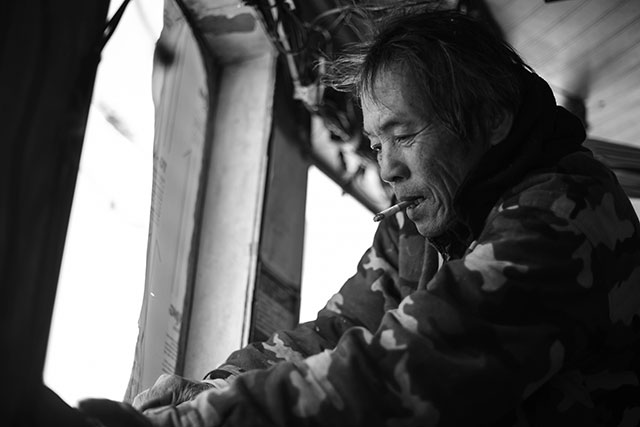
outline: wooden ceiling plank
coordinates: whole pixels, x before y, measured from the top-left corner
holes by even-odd
[[[623,95],[630,89],[634,89],[639,86],[640,80],[640,39],[618,58],[607,65],[606,69],[601,72],[594,72],[590,80],[593,90],[589,96],[610,97],[615,97]]]
[[[591,113],[587,112],[587,120],[590,125],[589,132],[611,140],[616,140],[620,139],[622,134],[630,127],[636,127],[640,121],[638,117],[634,114],[629,114],[630,111],[637,110],[638,106],[637,97],[635,103],[626,106],[620,105],[616,105],[611,111],[615,113],[605,117],[597,112]],[[640,140],[634,143],[640,144]]]
[[[606,123],[620,115],[623,112],[634,110],[640,106],[640,88],[633,88],[623,95],[619,97],[608,100],[603,100],[599,99],[594,102],[589,102],[586,104],[587,114],[590,123],[595,127],[599,127],[606,126]],[[640,117],[635,118],[640,119]]]
[[[509,42],[519,51],[526,52],[527,56],[526,60],[532,67],[535,62],[532,58],[539,54],[557,48],[554,45],[554,39],[547,35],[556,29],[564,27],[562,23],[572,16],[576,15],[578,11],[588,5],[588,2],[568,2],[564,3],[559,3],[539,8],[522,23],[517,31],[513,31],[509,37]]]
[[[579,3],[580,7],[576,8],[572,13],[556,25],[543,33],[537,43],[530,46],[523,46],[523,50],[527,51],[527,60],[530,65],[536,69],[543,68],[553,61],[557,60],[561,52],[571,46],[571,44],[580,40],[580,36],[592,26],[612,12],[622,3],[630,0],[620,0],[612,2],[590,1]]]
[[[637,135],[640,135],[640,124],[636,121],[634,125],[628,127],[621,132],[621,137],[619,141],[620,142],[633,147],[640,148],[640,140]]]
[[[608,70],[613,68],[614,64],[635,59],[633,58],[627,59],[627,53],[633,50],[640,42],[640,12],[635,20],[624,27],[612,37],[607,39],[604,43],[589,52],[585,52],[585,55],[571,63],[563,63],[557,71],[557,73],[570,76],[575,69],[580,69],[580,66],[587,67],[592,75],[598,75],[604,78],[609,74]]]
[[[506,38],[531,66],[551,84],[557,94],[583,97],[586,103],[589,134],[602,139],[640,148],[640,64],[640,0],[588,0],[545,4],[540,1],[515,0],[509,3],[499,0],[487,0],[489,8],[504,31]]]
[[[640,106],[640,85],[634,85],[626,83],[631,81],[631,77],[627,77],[614,86],[621,88],[618,94],[611,94],[601,95],[596,89],[588,99],[586,103],[586,107],[590,116],[599,121],[605,121],[617,115],[622,111],[628,111],[636,108]],[[640,82],[640,72],[637,72],[636,82]],[[594,126],[597,124],[594,120]]]
[[[501,28],[504,29],[504,26],[513,20],[513,16],[517,8],[517,4],[519,0],[485,0],[485,3],[494,19],[501,24]]]
[[[585,59],[584,65],[565,69],[560,72],[543,74],[553,85],[574,96],[585,98],[597,97],[602,101],[623,95],[627,91],[636,87],[640,81],[640,37],[636,42],[614,43],[616,54],[606,53],[607,54],[595,53],[590,56],[594,59]]]
[[[638,139],[638,135],[640,135],[640,123],[637,117],[633,117],[628,115],[622,120],[611,123],[617,127],[615,130],[615,139],[612,139],[607,136],[613,133],[601,134],[595,131],[593,133],[594,138],[599,138],[607,140],[637,148],[640,148],[640,139]]]
[[[507,37],[511,31],[517,28],[526,18],[544,5],[544,2],[533,2],[530,0],[515,0],[505,5],[502,2],[494,0],[487,1],[487,5],[493,16],[500,24],[503,31]]]
[[[619,119],[610,122],[603,128],[588,129],[588,135],[592,138],[605,140],[637,147],[640,148],[640,142],[637,138],[638,132],[640,132],[640,126],[632,120]]]
[[[640,140],[637,135],[640,135],[640,122],[637,115],[634,111],[638,112],[638,99],[630,101],[630,105],[615,105],[606,113],[612,113],[605,116],[600,112],[597,111],[587,112],[587,121],[589,124],[589,133],[608,140],[640,146]]]
[[[629,47],[629,44],[633,45],[640,32],[640,2],[636,3],[625,3],[631,6],[620,8],[590,28],[580,37],[579,44],[576,48],[563,55],[543,69],[546,75],[553,76],[566,76],[570,77],[582,68],[591,69],[595,66],[597,70],[610,61],[614,60]]]
[[[617,102],[608,109],[605,107],[599,109],[587,110],[587,117],[593,128],[599,131],[603,131],[610,127],[614,128],[609,130],[615,130],[614,122],[619,121],[621,116],[630,116],[634,120],[640,121],[640,117],[632,114],[627,114],[628,112],[638,108],[640,105],[640,100],[638,96],[640,92],[636,90],[622,100],[617,100]]]

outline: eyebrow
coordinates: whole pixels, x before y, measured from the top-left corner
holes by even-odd
[[[398,126],[412,126],[421,125],[410,121],[405,121],[401,119],[393,118],[388,121],[381,127],[379,132],[381,133]],[[422,132],[426,129],[432,125],[429,123],[422,127],[416,132],[411,132],[416,135]],[[371,133],[363,129],[362,132],[367,138],[371,138]]]
[[[402,125],[406,125],[410,123],[408,123],[396,118],[393,118],[384,123],[384,125],[380,128],[379,133],[381,133],[387,131],[388,129]],[[370,138],[372,134],[369,132],[363,129],[362,132],[366,137]]]

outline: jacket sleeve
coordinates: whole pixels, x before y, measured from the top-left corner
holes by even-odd
[[[305,359],[286,362],[239,376],[226,392],[199,395],[199,400],[212,408],[220,425],[327,425],[413,425],[432,426],[483,425],[496,421],[541,387],[564,366],[583,359],[589,345],[602,331],[604,323],[608,322],[607,281],[599,276],[597,264],[607,249],[638,241],[637,224],[618,217],[612,199],[604,195],[598,205],[580,206],[563,196],[553,197],[546,193],[539,196],[550,201],[542,208],[524,197],[507,202],[494,212],[481,236],[462,259],[445,263],[425,290],[417,291],[403,299],[399,307],[386,312],[375,332],[365,326],[352,326],[344,332],[334,349],[327,349]]]
[[[275,332],[266,342],[255,342],[235,352],[220,366],[206,375],[205,379],[222,378],[232,380],[241,373],[255,369],[265,369],[282,362],[301,362],[304,358],[334,347],[345,331],[356,326],[371,331],[376,330],[386,309],[395,302],[396,307],[400,301],[401,293],[398,287],[399,281],[397,268],[399,231],[397,219],[384,221],[377,230],[372,245],[365,253],[358,264],[356,274],[348,280],[319,313],[316,320],[301,324],[293,330]],[[402,279],[403,285],[410,285],[410,279]]]

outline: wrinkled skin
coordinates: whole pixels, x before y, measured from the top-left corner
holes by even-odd
[[[86,399],[79,402],[78,409],[93,421],[108,427],[150,427],[154,425],[162,425],[167,422],[164,418],[173,416],[172,413],[181,403],[191,401],[198,395],[207,390],[225,390],[229,385],[224,379],[217,379],[206,382],[194,381],[173,374],[163,374],[156,381],[152,387],[142,392],[136,396],[132,405],[126,403],[113,401],[106,399]]]
[[[373,95],[362,97],[364,130],[371,142],[371,147],[377,154],[381,178],[390,184],[397,198],[401,200],[424,199],[420,204],[407,210],[408,217],[415,223],[420,234],[426,237],[436,236],[444,232],[454,220],[454,198],[463,181],[491,146],[487,141],[460,141],[435,118],[432,109],[419,100],[411,80],[406,76],[392,70],[380,75],[374,85]]]
[[[196,395],[205,390],[212,388],[225,388],[227,383],[223,380],[214,380],[217,382],[195,382],[176,375],[162,374],[152,387],[142,392],[136,396],[133,403],[133,407],[143,412],[147,409],[170,405],[175,405],[193,399]]]

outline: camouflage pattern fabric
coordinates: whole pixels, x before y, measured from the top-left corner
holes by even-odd
[[[232,354],[225,364],[210,373],[209,378],[226,377],[232,384],[227,390],[207,390],[189,402],[147,414],[154,425],[223,426],[609,426],[632,427],[640,424],[640,226],[632,207],[611,172],[581,149],[568,149],[550,159],[549,148],[542,148],[533,165],[510,168],[508,180],[501,180],[492,197],[471,186],[468,201],[480,193],[488,205],[461,202],[469,214],[462,228],[446,238],[426,242],[403,213],[381,223],[370,249],[362,256],[357,272],[327,304],[316,320],[289,331],[276,332],[267,342],[253,344]],[[439,269],[434,265],[433,244],[442,250],[445,261]],[[557,123],[547,126],[545,141],[562,131]],[[530,162],[530,150],[518,150],[527,155],[504,164]],[[553,120],[565,120],[566,112],[555,110]],[[535,116],[528,125],[540,128],[540,117]],[[529,138],[526,143],[540,145],[540,138]]]
[[[175,411],[209,413],[222,425],[431,426],[452,425],[637,426],[640,422],[638,327],[640,308],[640,228],[631,207],[608,173],[582,153],[567,161],[583,165],[589,175],[548,173],[531,177],[503,197],[489,215],[485,229],[463,257],[445,263],[423,290],[417,290],[421,270],[414,268],[424,256],[424,241],[403,214],[382,224],[371,247],[361,260],[357,274],[331,299],[316,321],[289,332],[276,332],[268,342],[253,344],[231,356],[228,364],[249,372],[236,376],[228,392],[209,391],[180,406]],[[596,184],[593,170],[599,171],[605,180]]]

